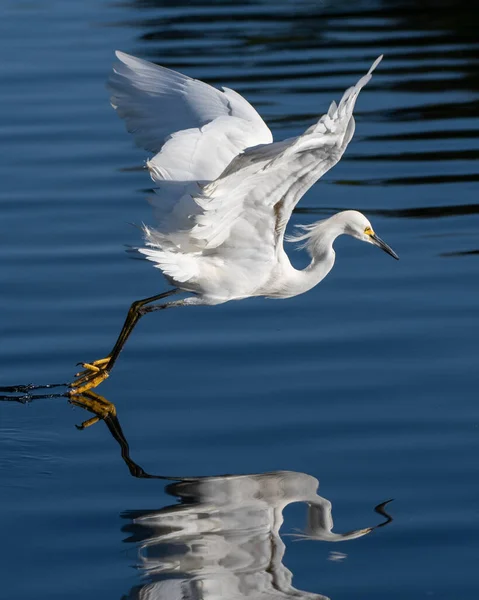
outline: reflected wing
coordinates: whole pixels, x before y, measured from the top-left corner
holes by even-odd
[[[153,179],[157,181],[210,181],[218,177],[232,159],[246,148],[273,141],[271,132],[254,108],[241,96],[232,90],[225,88],[223,92],[204,83],[171,70],[131,56],[121,52],[115,52],[119,61],[115,64],[109,82],[112,104],[119,116],[125,119],[128,131],[132,133],[137,144],[152,152],[158,153],[148,164]]]
[[[333,102],[325,115],[302,135],[284,142],[250,148],[234,159],[218,179],[205,187],[201,195],[195,198],[203,212],[195,218],[195,225],[190,232],[202,248],[233,247],[269,246],[272,251],[281,248],[286,225],[296,204],[308,189],[325,173],[339,161],[354,133],[353,109],[360,90],[370,80],[372,72],[383,57],[379,57],[366,75],[344,93],[339,105]]]

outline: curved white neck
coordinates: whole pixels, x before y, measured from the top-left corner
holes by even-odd
[[[275,275],[274,279],[268,283],[265,290],[260,290],[259,294],[268,297],[283,298],[296,296],[306,292],[314,287],[323,280],[334,266],[335,258],[335,252],[333,248],[333,244],[336,238],[345,232],[342,225],[332,227],[331,218],[330,223],[324,227],[319,227],[314,240],[314,246],[311,252],[313,257],[309,265],[301,270],[297,270],[292,266],[286,253],[282,250],[279,261],[281,272],[280,276]]]
[[[302,280],[305,287],[304,291],[311,289],[323,280],[328,274],[334,265],[335,259],[335,252],[333,248],[333,244],[336,238],[344,232],[342,231],[330,231],[322,237],[320,243],[316,244],[314,255],[309,265],[304,269],[298,272]]]
[[[301,271],[300,271],[307,282],[311,284],[308,289],[310,289],[322,281],[328,274],[334,265],[335,259],[335,252],[331,244],[321,256],[315,256],[307,267]]]

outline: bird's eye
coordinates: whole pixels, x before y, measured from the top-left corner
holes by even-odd
[[[372,228],[368,226],[368,227],[365,228],[364,233],[365,234],[369,236],[375,235],[374,234],[374,232]]]

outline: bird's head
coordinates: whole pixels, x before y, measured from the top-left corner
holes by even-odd
[[[360,240],[377,246],[397,260],[399,260],[398,255],[380,238],[376,235],[369,220],[360,212],[352,210],[348,210],[338,214],[340,215],[344,225],[344,233],[345,233]]]
[[[286,237],[286,241],[297,242],[303,242],[298,248],[306,248],[310,255],[314,258],[320,258],[324,255],[325,249],[331,248],[333,242],[339,235],[346,234],[365,242],[370,243],[377,246],[398,260],[398,255],[380,238],[375,233],[369,220],[360,212],[353,210],[347,210],[338,213],[327,219],[308,225],[302,225],[296,226],[304,232],[300,234]]]

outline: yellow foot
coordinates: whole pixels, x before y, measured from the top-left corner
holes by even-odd
[[[80,426],[76,425],[78,429],[84,429],[96,423],[100,420],[104,420],[108,417],[116,417],[116,409],[115,405],[96,393],[91,391],[80,394],[74,394],[70,393],[70,403],[95,414],[95,416],[83,422]]]
[[[91,373],[92,372],[98,372],[104,367],[105,367],[110,360],[110,356],[100,359],[94,361],[90,363],[84,362],[78,363],[86,370],[76,373],[75,377],[80,377]]]
[[[109,376],[109,372],[107,369],[108,363],[110,359],[109,357],[89,363],[81,363],[85,370],[76,374],[77,379],[68,385],[71,389],[70,395],[81,394],[95,388],[103,382]]]

